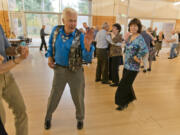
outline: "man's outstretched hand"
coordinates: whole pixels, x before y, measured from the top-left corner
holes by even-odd
[[[90,46],[94,38],[94,31],[91,27],[86,33],[84,38],[84,42],[86,50],[89,52],[90,50]]]

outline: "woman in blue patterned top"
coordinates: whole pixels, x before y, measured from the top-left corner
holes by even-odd
[[[129,103],[136,99],[136,98],[133,87],[133,83],[139,71],[140,65],[140,60],[147,52],[148,54],[148,49],[146,44],[141,34],[140,35],[142,27],[140,20],[139,20],[136,18],[135,18],[131,20],[128,26],[129,27],[128,29],[130,33],[131,31],[131,37],[130,35],[126,44],[125,51],[125,60],[123,72],[123,75],[116,92],[115,97],[115,104],[117,104],[118,105],[117,110],[122,110],[127,107]]]

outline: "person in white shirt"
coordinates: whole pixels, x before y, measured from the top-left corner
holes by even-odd
[[[109,69],[108,66],[108,53],[109,55],[108,50],[109,44],[106,38],[107,37],[107,33],[109,29],[109,25],[106,21],[102,26],[102,29],[97,33],[96,38],[95,40],[97,44],[96,45],[96,50],[97,62],[96,73],[96,77],[95,81],[97,82],[101,81],[103,85],[104,84],[110,84],[108,74]]]
[[[178,56],[177,55],[177,54],[175,50],[178,46],[178,42],[179,40],[178,35],[175,30],[172,30],[171,34],[172,32],[172,34],[171,38],[168,40],[166,40],[166,42],[171,44],[170,54],[170,58],[169,56],[168,59],[172,59]]]

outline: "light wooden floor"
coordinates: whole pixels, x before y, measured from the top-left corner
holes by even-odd
[[[180,135],[180,57],[173,60],[167,59],[168,55],[167,53],[161,53],[156,62],[153,63],[152,72],[144,74],[145,73],[140,72],[134,84],[137,100],[131,104],[129,106],[125,111],[115,111],[114,96],[116,89],[100,83],[94,83],[96,64],[96,60],[94,60],[92,65],[85,66],[86,94],[85,98],[86,110],[86,118],[84,124],[84,128],[81,132],[76,129],[75,110],[70,94],[68,85],[66,88],[58,108],[54,114],[53,117],[51,130],[47,131],[44,130],[44,119],[48,97],[51,89],[53,73],[51,69],[47,66],[47,59],[45,59],[44,54],[39,52],[38,48],[30,48],[30,55],[27,60],[17,67],[12,71],[21,90],[26,104],[29,118],[29,135]],[[14,127],[14,123],[12,112],[7,108],[7,104],[5,104],[7,116],[6,128],[10,135],[15,135]],[[122,66],[120,69],[120,76],[122,71]]]

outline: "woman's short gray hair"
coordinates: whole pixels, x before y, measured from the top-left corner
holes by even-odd
[[[62,13],[62,18],[65,19],[67,14],[71,14],[69,13],[73,14],[72,13],[78,14],[76,10],[72,8],[67,7],[67,8],[64,9]]]

